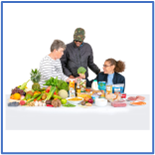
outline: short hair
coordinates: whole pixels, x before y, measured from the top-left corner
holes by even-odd
[[[65,51],[66,47],[66,46],[64,42],[60,40],[54,40],[52,44],[51,43],[50,51],[53,52],[55,48],[57,51],[59,48],[63,48]]]

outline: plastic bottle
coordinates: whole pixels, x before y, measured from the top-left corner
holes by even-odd
[[[91,86],[92,89],[95,90],[100,90],[98,88],[98,84],[97,80],[94,80]]]
[[[81,93],[80,83],[80,79],[77,79],[76,91],[77,97],[79,93]]]
[[[75,84],[74,80],[71,79],[69,82],[69,96],[71,97],[75,97]]]

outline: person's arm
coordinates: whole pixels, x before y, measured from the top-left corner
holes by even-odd
[[[68,62],[67,53],[67,47],[65,51],[64,50],[64,55],[62,56],[60,60],[61,60],[61,62],[64,74],[69,77],[70,76],[72,76],[72,74],[68,68],[67,67],[67,60]]]
[[[93,53],[92,49],[91,48],[90,46],[91,53],[89,57],[88,58],[88,66],[94,73],[99,74],[100,72],[100,70],[94,62]]]

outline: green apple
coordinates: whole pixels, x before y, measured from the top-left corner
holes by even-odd
[[[65,99],[61,99],[61,103],[64,104],[68,103],[67,102],[67,100]]]

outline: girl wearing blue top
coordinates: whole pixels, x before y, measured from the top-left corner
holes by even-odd
[[[93,80],[91,81],[87,80],[87,87],[91,87],[92,82],[96,79],[98,82],[101,81],[106,81],[107,86],[108,85],[119,84],[124,84],[124,88],[125,86],[125,79],[123,75],[119,74],[119,72],[123,72],[125,69],[125,63],[119,60],[120,61],[116,61],[115,59],[109,58],[111,59],[107,59],[104,63],[103,68],[103,72],[100,72],[97,77]]]

